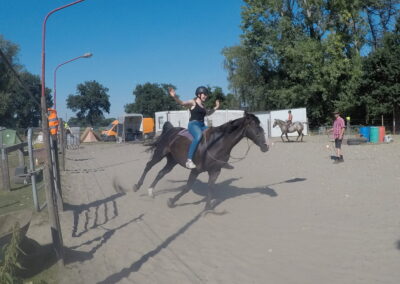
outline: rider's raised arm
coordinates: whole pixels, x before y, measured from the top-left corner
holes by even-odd
[[[218,109],[220,105],[219,100],[216,100],[216,103],[214,108],[209,110],[206,110],[206,115],[208,116],[212,114]]]
[[[183,101],[179,99],[179,98],[176,94],[175,90],[173,88],[169,88],[169,93],[172,98],[180,105],[184,106],[189,107],[195,106],[195,104],[194,100]]]

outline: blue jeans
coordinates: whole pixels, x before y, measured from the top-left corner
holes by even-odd
[[[188,159],[192,159],[198,145],[201,140],[202,136],[202,133],[207,127],[204,123],[199,121],[193,120],[194,121],[190,121],[188,125],[188,129],[189,133],[193,136],[193,140],[189,148],[188,157]]]

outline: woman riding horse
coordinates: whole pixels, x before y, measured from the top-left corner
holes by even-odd
[[[231,150],[245,137],[251,140],[260,147],[261,152],[269,151],[266,143],[264,131],[260,125],[260,121],[255,115],[251,114],[245,113],[244,117],[228,122],[218,127],[212,127],[203,135],[203,139],[199,144],[193,158],[197,168],[192,169],[187,184],[183,190],[174,197],[169,199],[168,204],[169,207],[174,207],[177,200],[183,195],[189,191],[200,173],[207,171],[209,175],[208,188],[208,192],[206,202],[206,209],[210,209],[214,207],[211,202],[212,198],[212,189],[224,165],[229,159]],[[153,189],[161,178],[170,171],[178,164],[185,166],[187,158],[187,154],[190,144],[190,140],[186,137],[177,134],[184,129],[180,127],[173,127],[170,122],[166,122],[163,127],[163,131],[159,138],[152,144],[150,150],[155,150],[151,159],[147,164],[138,182],[134,187],[134,191],[137,191],[141,186],[148,171],[156,164],[166,157],[168,162],[158,174],[148,190],[149,195],[153,197]]]
[[[285,135],[287,139],[288,142],[292,141],[288,139],[288,133],[296,132],[297,130],[298,136],[296,140],[297,142],[300,136],[301,138],[301,143],[303,140],[303,136],[304,136],[303,132],[304,128],[303,124],[301,122],[297,121],[288,125],[288,123],[284,121],[279,119],[275,119],[274,122],[273,127],[279,126],[281,130],[282,134],[281,135],[282,142],[285,142],[283,138],[283,135]]]
[[[182,101],[177,97],[174,89],[169,87],[169,93],[172,98],[174,98],[177,103],[183,106],[190,108],[190,117],[189,121],[188,128],[189,133],[194,137],[188,151],[188,157],[186,163],[186,167],[190,169],[196,168],[196,166],[193,162],[192,159],[198,145],[202,137],[203,131],[208,128],[204,123],[204,116],[213,114],[219,107],[219,100],[216,100],[215,107],[211,110],[206,110],[203,104],[206,100],[208,98],[209,92],[207,88],[203,86],[199,86],[195,92],[196,98],[186,101]]]

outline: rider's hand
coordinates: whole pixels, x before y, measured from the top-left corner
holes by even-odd
[[[174,89],[170,87],[168,90],[169,90],[169,92],[170,96],[174,98],[176,94],[175,90]]]
[[[218,109],[220,105],[220,103],[218,99],[217,99],[215,103],[215,108]]]

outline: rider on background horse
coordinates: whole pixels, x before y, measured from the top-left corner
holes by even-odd
[[[292,123],[293,119],[293,116],[291,110],[289,110],[288,113],[287,126],[290,127]]]
[[[173,88],[169,88],[169,93],[172,98],[180,105],[188,107],[190,111],[190,117],[189,121],[188,128],[189,133],[194,137],[190,145],[188,153],[188,157],[186,163],[186,167],[190,169],[196,168],[196,166],[192,160],[197,147],[202,137],[202,132],[208,128],[204,123],[204,117],[213,113],[218,109],[220,105],[219,100],[216,100],[215,107],[210,110],[206,110],[204,103],[208,99],[209,92],[207,88],[203,86],[201,86],[196,89],[195,93],[196,97],[194,99],[186,101],[182,101],[176,96],[176,92]],[[232,167],[226,164],[225,168],[230,168]]]

